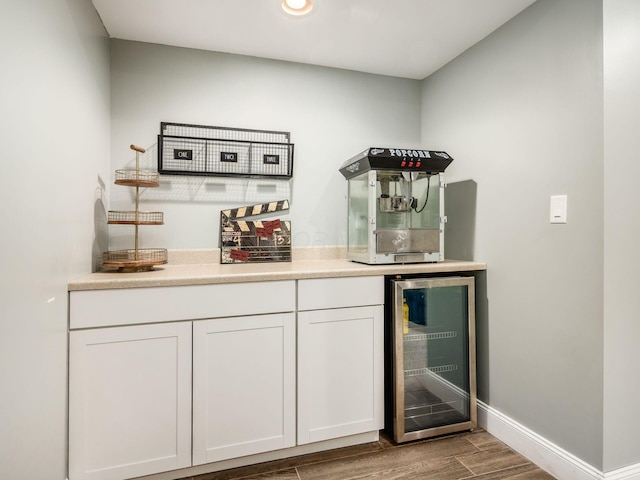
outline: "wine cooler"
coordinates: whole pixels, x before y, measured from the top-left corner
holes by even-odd
[[[477,425],[475,361],[475,310],[474,277],[405,278],[392,277],[387,279],[386,386],[386,429],[397,443],[472,429]]]

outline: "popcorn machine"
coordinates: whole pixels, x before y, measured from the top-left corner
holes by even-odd
[[[381,264],[435,262],[444,260],[444,230],[444,171],[453,160],[446,152],[409,149],[381,148],[368,148],[343,164],[339,170],[348,181],[348,234],[347,259],[368,264]]]

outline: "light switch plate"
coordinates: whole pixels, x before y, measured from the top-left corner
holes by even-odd
[[[567,224],[567,195],[555,195],[550,197],[550,223],[555,224]]]

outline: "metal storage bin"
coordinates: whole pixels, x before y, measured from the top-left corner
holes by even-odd
[[[236,176],[265,177],[290,179],[293,172],[293,145],[290,141],[290,133],[285,132],[241,129],[162,122],[161,133],[158,137],[158,171],[162,174],[185,175]]]

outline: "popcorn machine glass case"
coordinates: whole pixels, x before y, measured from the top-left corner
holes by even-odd
[[[380,264],[434,262],[443,260],[444,230],[444,171],[453,159],[446,152],[408,149],[370,148],[342,164],[340,171],[348,181],[348,235],[347,256],[350,260],[370,264]]]

